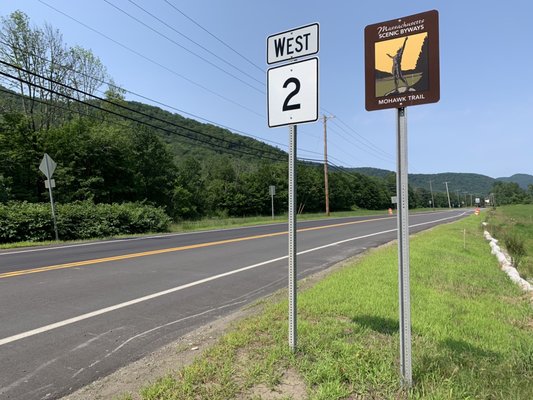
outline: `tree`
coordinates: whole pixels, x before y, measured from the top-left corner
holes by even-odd
[[[492,191],[496,200],[496,204],[502,205],[513,204],[518,204],[525,203],[527,199],[527,194],[518,184],[514,182],[510,182],[496,181],[493,186]]]
[[[38,170],[39,163],[42,156],[40,149],[39,139],[34,131],[31,130],[26,117],[19,113],[5,113],[0,119],[0,174],[3,178],[4,193],[9,193],[9,199],[22,200],[33,202],[38,201],[39,195],[44,189],[43,181]]]
[[[3,78],[4,84],[19,93],[22,111],[27,116],[32,130],[37,131],[43,129],[48,130],[53,125],[59,125],[68,115],[67,106],[69,102],[64,96],[72,97],[86,101],[88,96],[77,91],[93,94],[104,82],[107,72],[100,60],[90,51],[77,46],[70,48],[65,44],[61,33],[47,23],[43,28],[31,27],[28,16],[20,11],[15,11],[7,18],[1,18],[0,35],[0,69],[14,78]],[[80,110],[78,102],[76,109]]]

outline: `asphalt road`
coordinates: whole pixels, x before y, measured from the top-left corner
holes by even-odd
[[[227,314],[260,297],[287,285],[287,228],[286,223],[262,226],[195,233],[167,235],[8,251],[0,251],[0,399],[57,399],[142,357],[202,325]],[[396,238],[396,217],[378,216],[307,221],[298,224],[298,278],[321,270],[358,253]],[[465,210],[410,215],[411,233],[465,216]]]

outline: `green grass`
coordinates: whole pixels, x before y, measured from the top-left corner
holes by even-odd
[[[186,221],[172,224],[171,229],[172,232],[194,231],[201,230],[221,229],[235,227],[250,226],[262,224],[283,223],[287,223],[287,214],[276,215],[274,219],[266,216],[246,217],[239,218],[235,217],[229,218],[208,218],[196,221]],[[388,210],[366,210],[360,209],[355,211],[333,212],[328,217],[323,213],[317,213],[301,214],[297,216],[298,221],[304,221],[328,218],[336,218],[358,216],[387,215]],[[411,213],[438,211],[445,211],[448,209],[442,209],[420,208],[422,209],[411,210]]]
[[[207,218],[196,221],[184,221],[172,224],[171,231],[174,232],[204,230],[219,229],[235,227],[259,225],[260,224],[283,223],[287,223],[287,213],[280,215],[276,215],[274,219],[270,216],[266,216],[219,218]],[[298,220],[301,221],[327,218],[337,218],[355,216],[378,215],[387,213],[387,210],[356,210],[358,211],[332,212],[329,217],[322,213],[316,213],[302,214],[298,215]]]
[[[501,244],[505,245],[506,239],[512,239],[512,243],[522,244],[526,254],[518,260],[517,268],[524,279],[533,279],[533,205],[511,205],[509,206],[502,206],[490,211],[486,214],[486,222],[488,222],[488,229],[492,236],[499,240]],[[510,248],[507,250],[512,254],[514,249]]]
[[[268,216],[219,218],[207,218],[195,221],[184,221],[177,223],[173,223],[170,228],[170,232],[175,233],[240,227],[276,223],[287,223],[287,214],[278,215],[273,219]],[[385,215],[389,211],[385,210],[365,210],[361,209],[356,211],[334,212],[328,217],[323,213],[311,213],[298,215],[298,221],[302,221],[329,218],[338,218],[356,216]],[[63,241],[54,241],[32,242],[31,241],[0,244],[0,249],[9,249],[26,247],[47,246],[56,244],[75,243],[87,242],[89,240]],[[108,238],[95,238],[90,240],[112,239],[145,236],[159,234],[161,234],[157,232],[152,233],[131,235],[119,235]],[[411,210],[412,213],[434,211],[429,208]],[[437,211],[448,210],[446,209],[434,209]]]
[[[278,398],[298,397],[288,389],[297,385],[282,385],[291,371],[295,371],[308,399],[529,399],[533,390],[533,312],[530,301],[500,270],[480,232],[479,226],[481,219],[474,216],[459,222],[439,227],[411,239],[411,280],[414,387],[408,392],[402,391],[399,368],[397,245],[386,246],[346,265],[312,287],[299,293],[298,316],[298,351],[292,355],[287,346],[287,301],[267,303],[261,314],[242,321],[216,345],[208,350],[191,365],[144,388],[140,394],[143,399],[202,399],[261,398],[258,386],[280,391]],[[463,230],[466,230],[466,249],[463,240]]]

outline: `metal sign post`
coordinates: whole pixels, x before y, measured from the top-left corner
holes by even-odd
[[[269,193],[271,197],[271,204],[272,218],[273,220],[275,216],[274,211],[274,197],[276,193],[276,188],[274,185],[270,185],[269,188]]]
[[[397,143],[397,195],[398,203],[397,207],[398,247],[399,273],[398,279],[399,285],[399,310],[400,332],[400,367],[404,385],[408,387],[412,386],[411,330],[410,303],[410,288],[409,245],[408,177],[407,148],[407,133],[406,108],[398,108]]]
[[[59,240],[56,219],[54,202],[52,192],[52,187],[55,187],[55,182],[51,178],[55,169],[57,165],[51,157],[46,153],[45,153],[39,167],[40,171],[47,177],[47,181],[45,181],[45,185],[49,190],[49,195],[50,199],[52,216],[55,235],[55,240],[57,241]]]
[[[397,176],[396,189],[397,205],[399,290],[400,366],[403,387],[412,387],[411,327],[409,262],[408,187],[407,137],[406,107],[438,102],[440,98],[438,11],[433,10],[427,12],[365,26],[365,106],[368,111],[396,108],[398,113],[397,126]],[[430,203],[434,207],[433,197]]]
[[[289,126],[288,214],[288,278],[289,300],[289,347],[294,352],[297,346],[297,271],[296,214],[296,158],[297,124],[318,121],[318,71],[319,61],[317,57],[303,60],[297,60],[319,52],[319,24],[313,24],[272,35],[267,38],[267,63],[271,64],[291,60],[289,64],[270,68],[267,72],[267,99],[268,123],[269,127]],[[273,202],[273,193],[271,189],[272,203],[272,215],[274,219]]]
[[[296,155],[297,133],[297,125],[289,125],[289,163],[288,167],[289,171],[288,184],[289,189],[288,210],[288,277],[289,299],[289,347],[294,352],[297,346],[297,311],[296,307],[297,301],[297,253],[296,230],[296,200],[297,196],[296,185]]]

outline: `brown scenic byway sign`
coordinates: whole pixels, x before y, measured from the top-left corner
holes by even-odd
[[[438,14],[436,10],[422,13],[367,26],[365,30],[365,55],[366,109],[370,111],[389,108],[401,108],[409,106],[438,102],[440,98]]]

